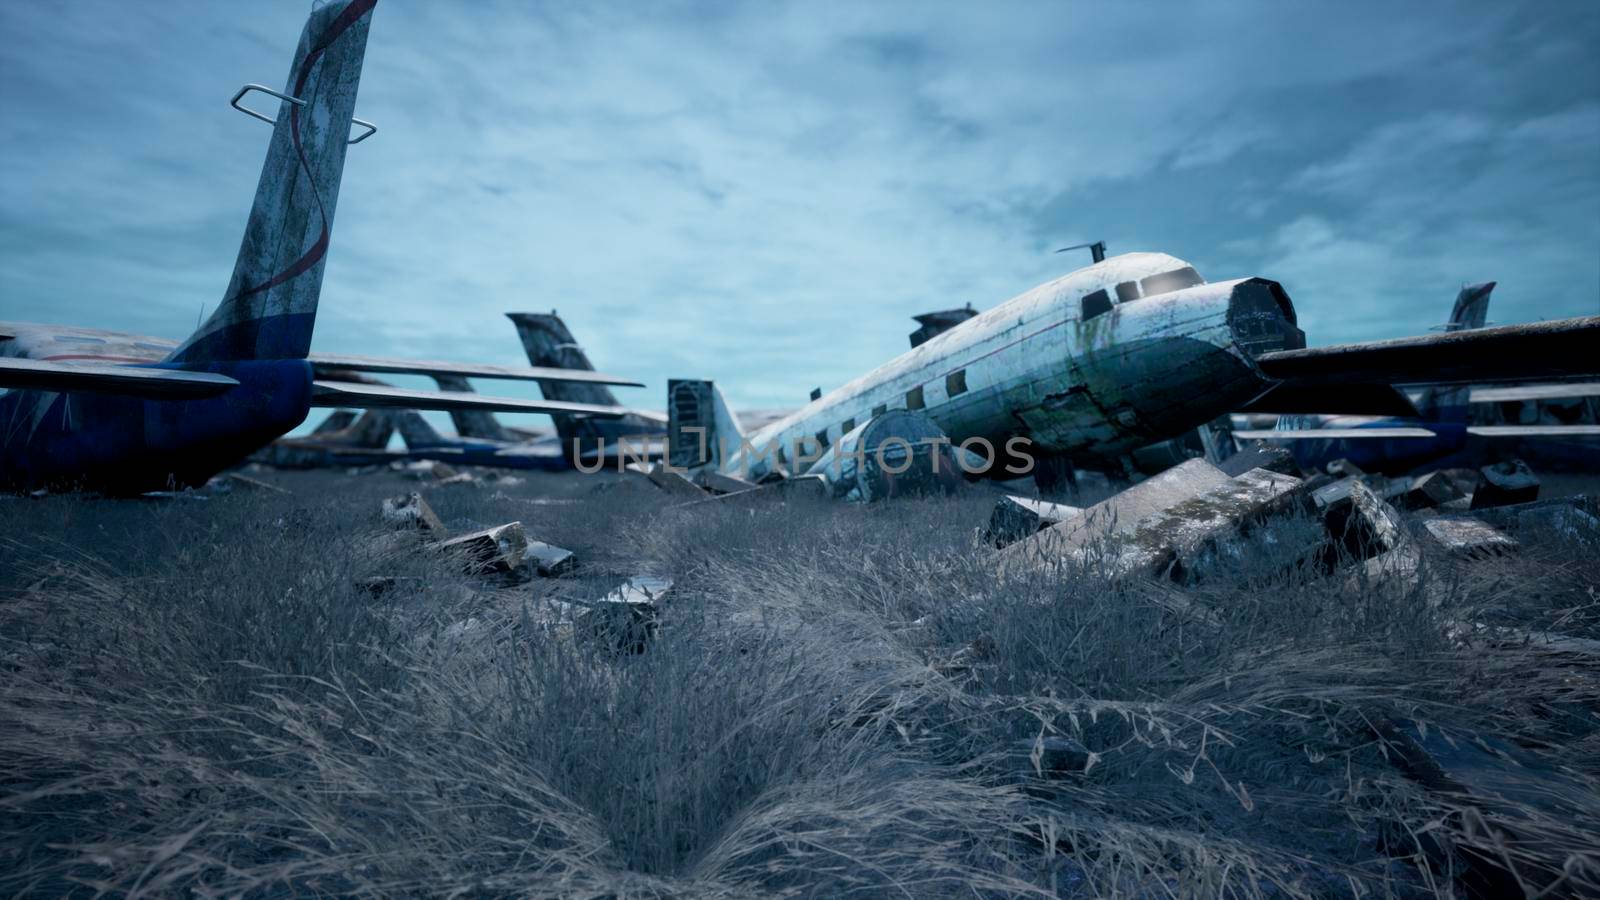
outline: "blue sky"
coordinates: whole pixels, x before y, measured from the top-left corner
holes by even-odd
[[[911,314],[968,303],[984,309],[1087,261],[1051,249],[1099,237],[1117,251],[1160,250],[1190,260],[1211,280],[1262,274],[1286,285],[1313,345],[1416,333],[1443,320],[1462,281],[1499,280],[1490,320],[1516,322],[1600,312],[1600,13],[1593,0],[1515,3],[1361,2],[750,3],[381,2],[375,14],[357,113],[381,130],[349,153],[314,345],[328,351],[517,363],[525,360],[503,311],[558,309],[601,368],[649,382],[624,402],[660,407],[666,377],[715,377],[737,406],[796,406],[812,385],[834,386],[905,350]],[[241,83],[282,85],[308,3],[12,1],[0,8],[0,318],[77,323],[181,338],[226,287],[268,136],[267,127],[226,108]],[[500,393],[529,394],[532,386],[483,385]]]

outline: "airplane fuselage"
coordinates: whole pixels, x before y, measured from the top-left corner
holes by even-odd
[[[1162,253],[1133,253],[1113,257],[1030,290],[951,329],[745,438],[746,446],[724,455],[723,470],[757,479],[776,469],[792,475],[805,470],[805,448],[831,444],[856,426],[889,409],[921,409],[956,443],[985,440],[999,455],[1011,437],[1028,437],[1031,451],[1083,461],[1109,460],[1198,426],[1253,399],[1271,385],[1252,360],[1256,353],[1305,346],[1291,303],[1277,283],[1255,278],[1208,284],[1185,262]]]

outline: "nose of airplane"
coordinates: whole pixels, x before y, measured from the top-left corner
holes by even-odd
[[[1279,283],[1264,278],[1249,278],[1236,283],[1227,298],[1227,322],[1235,343],[1248,357],[1253,358],[1263,353],[1305,348],[1305,334],[1298,326],[1295,311],[1289,298]]]
[[[1099,407],[1115,435],[1102,442],[1099,452],[1122,452],[1187,431],[1238,408],[1265,390],[1269,383],[1252,360],[1261,353],[1304,347],[1304,334],[1296,325],[1293,305],[1280,285],[1267,279],[1253,278],[1207,284],[1118,306],[1114,335],[1108,336],[1100,351],[1090,355]]]

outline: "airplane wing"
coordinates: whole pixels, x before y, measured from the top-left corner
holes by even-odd
[[[1365,439],[1430,438],[1437,436],[1434,431],[1420,427],[1375,427],[1371,428],[1339,428],[1280,430],[1274,429],[1233,431],[1232,435],[1237,439],[1250,440],[1320,440]]]
[[[1384,383],[1324,383],[1316,381],[1289,380],[1278,385],[1237,411],[1243,413],[1361,415],[1414,418],[1420,414],[1408,396],[1392,385]]]
[[[378,385],[317,380],[313,384],[311,405],[317,407],[406,408],[422,410],[477,410],[590,415],[596,418],[619,418],[629,411],[621,406],[600,406],[570,402],[486,396],[474,393],[404,389]]]
[[[1302,384],[1386,383],[1390,384],[1475,382],[1592,375],[1600,370],[1600,358],[1593,352],[1600,338],[1600,315],[1526,324],[1502,326],[1344,345],[1263,353],[1255,361],[1270,378]]]
[[[1472,435],[1483,437],[1600,437],[1600,425],[1575,424],[1577,425],[1509,425],[1487,426],[1469,426],[1466,431]]]
[[[0,388],[57,391],[89,391],[154,399],[175,399],[215,397],[238,385],[238,380],[219,374],[140,366],[105,364],[71,364],[23,358],[0,358]]]
[[[372,372],[394,374],[438,375],[523,380],[574,382],[617,386],[642,387],[643,383],[594,371],[539,367],[523,367],[436,361],[416,361],[336,354],[312,353],[308,358],[317,377],[337,377],[336,372]]]
[[[1472,388],[1468,399],[1473,403],[1484,403],[1574,398],[1600,396],[1600,382],[1576,382],[1564,384],[1543,384],[1508,387],[1494,387]]]

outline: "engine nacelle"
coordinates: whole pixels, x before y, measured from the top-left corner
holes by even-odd
[[[927,493],[947,493],[960,487],[966,481],[957,457],[964,452],[952,444],[947,436],[925,413],[897,408],[874,417],[843,436],[807,469],[807,474],[821,475],[829,483],[831,496],[850,502],[872,502],[893,497]]]

